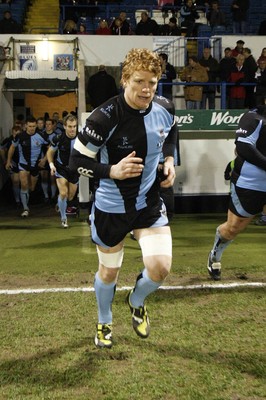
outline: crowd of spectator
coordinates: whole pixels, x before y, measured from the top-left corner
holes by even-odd
[[[94,0],[60,0],[61,22],[59,28],[59,32],[65,34],[77,33],[84,34],[98,34],[98,28],[105,24],[106,34],[110,34],[109,27],[112,35],[126,35],[130,34],[143,35],[172,35],[197,36],[199,26],[206,24],[212,28],[219,27],[229,28],[230,33],[246,35],[249,27],[248,20],[250,12],[254,6],[249,0],[232,0],[226,11],[224,3],[219,0],[200,0],[154,1],[154,6],[147,7],[147,10],[143,10],[140,20],[136,19],[136,15],[133,16],[133,11],[129,17],[125,11],[119,12],[116,17],[102,16],[102,3]],[[0,33],[22,33],[22,26],[12,16],[10,5],[13,0],[3,0],[2,3],[6,4],[6,9],[4,9],[3,18],[0,22]],[[266,20],[261,19],[263,16],[263,12],[258,15],[258,23],[260,23],[257,34],[262,35],[266,35]],[[158,22],[152,11],[160,9],[164,18],[164,23]],[[106,3],[110,7],[112,3],[117,5],[122,3],[114,1]],[[68,28],[69,24],[73,24],[73,27]],[[203,21],[200,15],[204,14]],[[98,21],[98,26],[95,25],[95,21]],[[102,20],[107,22],[103,25]]]
[[[188,60],[188,64],[177,78],[172,71],[172,78],[164,72],[163,77],[171,82],[176,78],[191,84],[184,87],[184,93],[187,106],[193,108],[214,109],[216,93],[220,91],[219,82],[227,82],[227,104],[229,108],[251,108],[257,105],[265,94],[265,64],[266,48],[263,49],[260,58],[256,61],[253,56],[250,48],[246,47],[243,39],[238,39],[234,48],[227,47],[224,51],[224,57],[220,60],[215,59],[211,53],[211,49],[206,46],[199,57],[191,56]],[[128,35],[133,34],[138,35],[197,36],[199,15],[199,11],[204,11],[208,25],[212,28],[227,25],[225,13],[220,8],[219,0],[185,0],[172,2],[159,1],[158,5],[168,18],[164,24],[158,24],[155,19],[151,17],[148,11],[142,10],[140,18],[136,24],[131,24],[125,11],[121,11],[117,16],[110,21],[106,18],[100,19],[94,33],[98,35]],[[99,8],[97,1],[83,0],[74,1],[66,0],[60,2],[60,6],[69,6],[70,13],[64,13],[67,17],[62,28],[62,34],[78,34],[82,35],[89,34],[86,24],[87,18],[94,20]],[[247,21],[250,5],[249,0],[232,0],[230,10],[232,17],[232,29],[235,34],[247,34]],[[21,33],[22,27],[12,17],[10,9],[4,9],[3,18],[0,22],[0,33]],[[170,99],[172,96],[172,86],[164,86],[163,91]],[[167,73],[169,73],[170,65],[164,54],[162,60],[162,65],[167,65]],[[208,84],[192,86],[191,82],[203,82]],[[265,21],[261,21],[260,33],[264,31]],[[73,13],[73,3],[79,7],[77,13]],[[10,0],[4,3],[10,3]]]
[[[231,3],[227,2],[227,6],[219,0],[197,0],[155,1],[153,6],[148,6],[147,10],[143,10],[140,21],[133,13],[128,17],[125,13],[125,20],[119,14],[115,17],[102,16],[101,2],[85,0],[62,0],[60,3],[64,10],[63,15],[65,20],[72,19],[78,24],[81,19],[89,21],[98,20],[100,25],[102,20],[106,21],[113,34],[120,34],[125,35],[129,34],[144,35],[168,35],[168,29],[164,25],[168,26],[171,22],[175,24],[176,29],[175,34],[182,34],[188,36],[197,36],[198,26],[206,24],[212,28],[219,27],[229,28],[230,33],[247,35],[249,27],[248,21],[250,10],[251,12],[255,4],[250,4],[250,0],[231,0]],[[265,21],[261,20],[263,12],[258,14],[258,23],[261,22],[261,25],[257,32],[259,34],[265,34]],[[161,10],[165,20],[165,24],[161,24],[161,17],[159,23],[153,14],[153,10],[157,10]],[[126,21],[130,29],[121,32],[119,25],[124,26]],[[89,33],[96,33],[97,27],[94,27]],[[118,29],[112,29],[115,23]],[[175,17],[175,22],[169,20]],[[120,2],[112,2],[120,5]],[[202,12],[204,16],[202,21]]]
[[[224,57],[220,60],[215,59],[211,53],[211,48],[207,47],[203,48],[203,56],[199,59],[195,56],[190,56],[188,60],[188,64],[183,70],[180,75],[180,80],[187,83],[184,87],[184,94],[187,108],[192,109],[206,109],[208,103],[208,109],[215,109],[215,103],[216,93],[220,91],[221,82],[226,84],[226,107],[232,109],[252,109],[263,104],[266,97],[266,48],[262,49],[260,57],[256,61],[250,48],[245,47],[245,42],[240,38],[233,49],[226,47],[224,51]],[[210,84],[199,85],[201,82]],[[197,85],[191,85],[194,81]]]

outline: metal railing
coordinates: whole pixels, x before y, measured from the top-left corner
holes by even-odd
[[[49,33],[59,33],[59,28],[51,27],[34,26],[32,27],[31,28],[29,32],[30,34],[34,31],[36,30],[47,31],[45,32],[49,31]]]
[[[256,82],[252,83],[244,83],[244,82],[239,84],[226,82],[191,82],[175,82],[169,83],[159,82],[158,85],[158,95],[161,96],[163,95],[163,87],[166,86],[217,86],[215,87],[220,86],[220,109],[226,109],[227,107],[227,87],[231,87],[233,86],[237,87],[241,86],[245,87],[250,86],[256,86],[257,84]]]

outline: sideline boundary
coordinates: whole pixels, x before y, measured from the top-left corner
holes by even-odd
[[[253,282],[239,283],[233,282],[231,283],[209,284],[205,284],[177,286],[160,286],[158,290],[191,290],[214,289],[227,289],[243,287],[265,287],[266,283],[260,282]],[[68,287],[63,288],[39,288],[33,289],[29,288],[23,289],[12,289],[0,290],[0,295],[30,294],[51,293],[55,293],[64,292],[62,293],[71,292],[93,292],[95,291],[93,287],[84,287],[86,288],[78,287],[74,288]],[[130,287],[125,286],[116,288],[117,291],[127,291],[132,289],[134,287],[128,286]]]

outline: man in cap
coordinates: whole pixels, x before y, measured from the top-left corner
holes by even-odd
[[[236,42],[236,46],[232,51],[231,57],[235,57],[239,54],[243,54],[243,51],[245,42],[243,40],[239,40]]]

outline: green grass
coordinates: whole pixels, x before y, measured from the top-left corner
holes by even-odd
[[[242,287],[238,289],[170,290],[159,290],[148,298],[148,306],[151,322],[151,336],[145,340],[139,339],[132,330],[130,313],[125,302],[126,292],[117,291],[113,305],[114,323],[114,347],[110,350],[99,350],[94,347],[93,341],[96,319],[96,303],[94,293],[85,292],[0,295],[0,400],[84,400],[93,399],[116,400],[249,400],[266,399],[265,316],[265,288]],[[70,230],[61,230],[57,214],[44,212],[40,218],[34,210],[29,220],[22,220],[12,213],[2,216],[0,224],[1,238],[1,260],[0,289],[70,287],[84,287],[93,286],[93,279],[97,264],[94,246],[90,241],[88,228],[85,222],[75,219],[70,220]],[[173,236],[173,269],[165,285],[185,285],[211,283],[207,275],[206,264],[207,255],[212,245],[216,226],[224,221],[225,215],[176,216],[172,224]],[[223,262],[223,283],[265,281],[265,228],[250,225],[224,253]],[[133,286],[137,274],[141,269],[141,258],[138,243],[126,239],[125,259],[122,267],[118,286]]]

